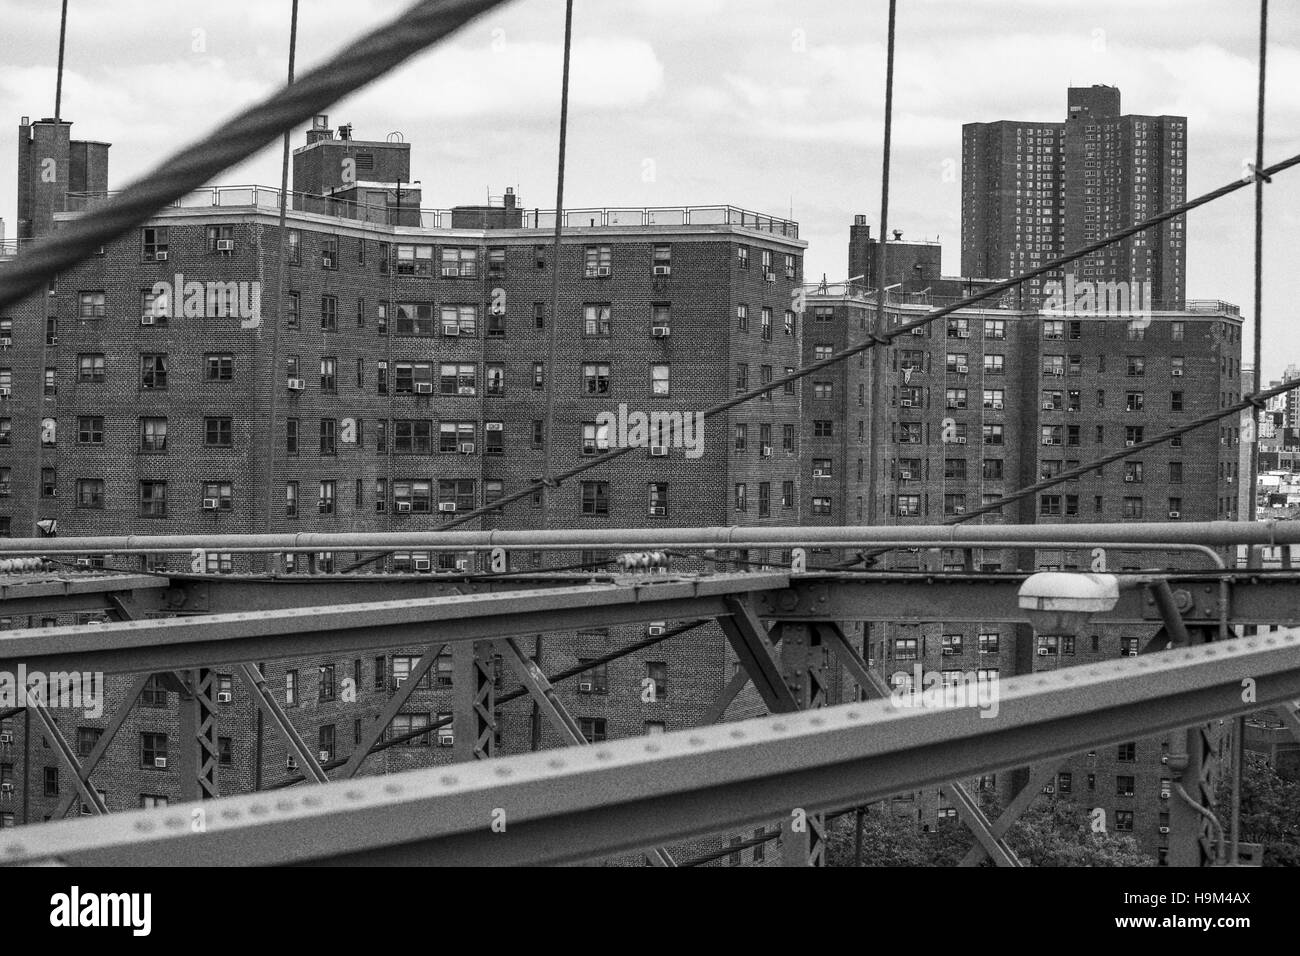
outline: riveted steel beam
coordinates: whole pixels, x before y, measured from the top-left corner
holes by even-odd
[[[184,807],[116,814],[90,821],[64,821],[0,834],[0,861],[11,863],[58,860],[74,864],[368,863],[511,864],[586,860],[772,820],[797,805],[815,811],[855,805],[973,774],[1031,764],[1300,698],[1300,634],[1288,631],[1008,679],[1001,684],[999,719],[983,720],[975,708],[897,708],[884,701],[852,704],[582,747],[460,765],[333,783],[302,791],[295,800],[258,794],[225,798],[209,805],[208,826],[202,834],[168,824],[172,818],[189,819]],[[1248,675],[1256,681],[1256,702],[1242,703],[1239,682]],[[510,822],[505,833],[491,832],[496,808],[505,808]]]

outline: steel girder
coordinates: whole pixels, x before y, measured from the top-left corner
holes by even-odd
[[[172,821],[189,819],[184,806],[48,824],[36,830],[12,830],[0,837],[0,862],[56,861],[86,865],[352,863],[516,864],[585,860],[716,832],[721,828],[761,823],[800,807],[812,810],[854,805],[965,776],[1059,758],[1093,747],[1174,730],[1300,698],[1300,633],[1287,631],[1007,679],[1000,686],[999,717],[985,720],[976,708],[905,708],[886,702],[858,703],[584,747],[321,785],[297,794],[235,796],[209,803],[206,831],[196,834]],[[490,832],[494,808],[507,808],[510,822],[506,833]],[[1255,681],[1255,700],[1242,702],[1242,681]]]
[[[790,576],[781,573],[715,575],[698,579],[627,585],[601,584],[488,594],[456,595],[406,600],[148,620],[88,627],[64,627],[17,630],[0,634],[0,668],[24,661],[29,669],[58,670],[70,667],[111,673],[168,670],[384,648],[429,643],[431,625],[438,641],[451,642],[493,639],[510,635],[642,621],[731,614],[726,597],[756,589],[787,588]]]

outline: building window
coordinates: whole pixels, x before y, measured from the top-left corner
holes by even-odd
[[[602,481],[582,481],[581,486],[581,507],[583,515],[609,515],[609,483]]]
[[[588,394],[607,394],[610,389],[610,365],[606,363],[585,363],[582,368],[583,372],[584,392]]]
[[[165,390],[168,386],[167,356],[163,354],[141,354],[141,389],[146,390]]]
[[[586,247],[584,261],[585,265],[584,273],[587,278],[607,277],[612,274],[612,251],[610,245],[593,245]]]
[[[336,481],[332,480],[322,480],[319,484],[319,498],[318,509],[320,514],[333,514],[335,510],[336,488]]]
[[[333,357],[322,357],[320,364],[320,388],[322,392],[333,393],[337,391],[337,359]]]
[[[106,297],[103,291],[79,292],[78,301],[78,317],[82,319],[96,319],[106,317]]]
[[[608,665],[603,663],[598,665],[593,665],[578,675],[578,693],[583,694],[608,695]],[[577,662],[579,666],[589,664],[593,659],[580,657]]]
[[[584,718],[579,718],[579,725],[580,731],[588,743],[592,744],[606,741],[606,720],[602,718]]]
[[[146,769],[166,769],[168,753],[168,739],[166,734],[146,732],[140,734],[141,744],[141,768]]]
[[[166,481],[147,480],[139,482],[139,512],[141,517],[166,517],[167,511],[166,491],[167,485]]]
[[[100,509],[104,508],[104,481],[100,479],[78,479],[77,484],[77,507]],[[7,467],[4,471],[8,471]]]
[[[670,394],[670,365],[661,363],[650,364],[650,374],[651,394],[655,396],[666,396]]]
[[[169,227],[146,227],[142,229],[142,261],[147,262],[163,261],[168,258],[169,242]]]
[[[284,707],[295,707],[298,702],[298,674],[297,670],[287,670],[285,673],[285,692]]]
[[[584,324],[583,322],[584,336],[607,336],[611,334],[611,305],[606,304],[586,304],[583,308]]]
[[[232,419],[227,417],[204,418],[204,443],[206,447],[231,447],[233,443],[233,426]]]

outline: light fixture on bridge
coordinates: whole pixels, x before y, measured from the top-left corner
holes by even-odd
[[[1119,582],[1116,576],[1107,574],[1054,572],[1039,572],[1026,579],[1019,591],[1019,607],[1026,611],[1029,622],[1038,633],[1057,634],[1063,633],[1076,634],[1093,615],[1110,611],[1117,605],[1119,593]]]

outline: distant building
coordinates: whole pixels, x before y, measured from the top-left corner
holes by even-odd
[[[1120,91],[1112,87],[1069,88],[1065,122],[1006,121],[969,123],[963,127],[962,272],[966,275],[1003,278],[1023,272],[1186,200],[1187,121],[1183,116],[1120,115]],[[1068,270],[1080,282],[1117,283],[1148,298],[1160,310],[1175,311],[1184,307],[1186,250],[1182,217],[1081,259]],[[1050,292],[1049,283],[1064,283],[1067,274],[1060,270],[1025,282],[1020,308],[1035,308]]]

